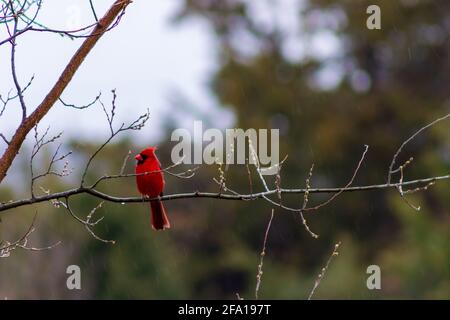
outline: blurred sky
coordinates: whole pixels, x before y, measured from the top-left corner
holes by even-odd
[[[204,120],[204,128],[232,128],[234,123],[233,111],[219,104],[208,86],[217,65],[218,54],[215,37],[209,25],[200,19],[189,18],[178,24],[171,22],[183,2],[176,0],[158,1],[134,1],[128,8],[118,27],[104,35],[87,57],[62,95],[64,101],[71,104],[84,105],[92,101],[101,90],[103,103],[109,108],[111,99],[111,89],[117,89],[116,125],[133,121],[149,108],[151,117],[144,129],[132,133],[132,140],[141,145],[151,145],[170,140],[170,133],[161,129],[167,124],[192,130],[194,120]],[[70,40],[53,33],[29,32],[17,38],[16,67],[20,83],[23,88],[34,74],[35,78],[32,85],[24,94],[30,114],[43,99],[55,82],[70,59],[81,44],[83,39]],[[303,1],[289,0],[268,0],[254,1],[248,0],[249,8],[256,23],[270,29],[276,26],[284,30],[288,36],[284,54],[293,61],[299,61],[308,56],[328,59],[341,51],[336,37],[332,37],[328,31],[310,36],[300,30],[297,15]],[[38,125],[41,134],[50,126],[49,137],[64,131],[61,142],[65,145],[70,138],[100,143],[108,137],[109,129],[100,104],[96,104],[85,110],[77,110],[66,107],[58,102]],[[95,22],[87,0],[46,0],[38,17],[39,22],[52,29],[74,30]],[[5,44],[0,47],[0,94],[6,96],[9,90],[15,94],[10,67],[10,44]],[[0,119],[0,132],[11,138],[20,122],[21,111],[18,101],[12,101]],[[239,34],[236,40],[240,48],[250,53],[260,50],[249,35]],[[338,82],[337,71],[332,68],[318,77],[323,87],[332,87]],[[106,11],[113,1],[94,1],[99,18]],[[6,182],[15,180],[15,175],[22,171],[20,165],[15,161]],[[28,161],[30,149],[22,148],[18,158]],[[24,145],[31,147],[34,143],[33,134],[29,134]],[[3,25],[0,29],[0,40],[8,36]],[[319,15],[313,21],[330,20]],[[0,142],[0,154],[5,150],[6,145]]]
[[[181,95],[199,110],[198,116],[206,115],[219,120],[214,125],[221,127],[231,126],[233,119],[231,113],[217,107],[217,103],[208,90],[207,81],[216,64],[213,38],[202,21],[191,19],[175,26],[170,21],[181,2],[176,0],[160,1],[135,1],[127,8],[127,12],[117,28],[107,34],[100,40],[84,62],[61,97],[68,103],[87,104],[101,91],[103,101],[109,104],[111,96],[110,90],[116,87],[118,96],[117,124],[135,119],[149,108],[152,116],[146,128],[133,135],[143,143],[152,143],[160,139],[171,139],[160,135],[163,122],[168,119],[179,120],[181,126],[188,125],[185,114],[177,115],[178,106],[174,105]],[[23,87],[35,73],[35,80],[24,96],[30,109],[34,109],[41,101],[54,83],[72,55],[81,44],[82,39],[72,40],[50,33],[28,33],[18,39],[16,64],[19,78]],[[100,104],[85,110],[71,110],[58,103],[39,125],[44,130],[50,123],[53,133],[64,130],[65,135],[86,139],[95,139],[107,136],[106,123]],[[61,29],[74,29],[92,23],[93,19],[88,2],[83,0],[63,1],[45,0],[38,20],[50,28]],[[10,68],[10,45],[0,46],[0,94],[5,96],[13,86]],[[10,138],[19,121],[18,103],[9,106],[4,117],[0,118],[0,130]],[[113,1],[94,1],[99,17]],[[6,35],[3,26],[0,35],[3,40]]]
[[[82,105],[90,103],[101,90],[103,101],[108,107],[111,99],[110,89],[117,89],[117,123],[132,121],[149,108],[151,117],[143,131],[133,133],[133,139],[142,144],[153,144],[160,140],[170,140],[161,129],[165,122],[169,121],[177,126],[192,129],[193,120],[204,120],[207,127],[228,128],[233,127],[233,113],[219,104],[208,87],[208,82],[218,62],[214,37],[208,25],[199,19],[188,19],[178,24],[170,23],[182,2],[177,0],[159,1],[136,1],[129,5],[120,25],[102,38],[88,56],[63,94],[62,99],[68,103]],[[24,95],[31,111],[42,101],[83,39],[71,40],[52,33],[36,33],[27,33],[18,38],[16,63],[19,80],[24,87],[34,73],[36,79]],[[270,1],[248,1],[254,22],[271,29],[276,25],[284,30],[289,36],[286,42],[285,54],[292,60],[298,61],[308,56],[325,59],[335,56],[341,51],[338,40],[328,31],[309,36],[302,32],[297,17],[302,1],[288,0]],[[42,133],[49,124],[53,134],[64,131],[65,138],[72,137],[89,140],[105,139],[108,134],[107,124],[101,106],[97,104],[85,110],[74,110],[57,103],[39,125]],[[93,23],[93,17],[87,0],[45,0],[38,21],[50,28],[72,30]],[[10,68],[10,44],[0,45],[0,94],[5,96],[13,86]],[[20,121],[19,105],[16,101],[7,108],[4,116],[0,118],[0,131],[10,138]],[[332,64],[317,75],[321,88],[331,88],[339,82],[339,71]],[[237,39],[241,48],[251,53],[258,48],[248,35],[240,35]],[[94,1],[99,17],[105,12],[113,1]],[[3,26],[0,30],[0,40],[8,36]],[[327,18],[317,14],[314,18],[315,23]],[[6,146],[0,143],[0,153]]]

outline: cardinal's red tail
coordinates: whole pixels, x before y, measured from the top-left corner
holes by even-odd
[[[167,216],[163,205],[161,201],[157,200],[150,202],[152,217],[152,227],[156,230],[162,230],[170,228],[170,223]]]

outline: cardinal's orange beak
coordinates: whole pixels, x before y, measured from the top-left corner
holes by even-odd
[[[142,158],[141,154],[139,154],[135,156],[135,159],[138,161],[143,161],[143,156]]]

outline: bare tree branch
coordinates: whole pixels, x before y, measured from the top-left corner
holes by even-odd
[[[100,35],[116,27],[124,14],[124,9],[116,16],[114,21],[104,30],[98,30],[94,32],[96,27],[103,21],[98,19],[97,15],[91,2],[91,10],[95,18],[95,22],[74,30],[66,30],[50,28],[36,21],[42,5],[42,0],[26,1],[23,2],[22,8],[18,9],[11,6],[9,4],[17,3],[17,0],[9,0],[7,5],[2,7],[0,11],[3,11],[3,16],[0,16],[0,24],[5,24],[9,31],[9,25],[7,24],[17,18],[26,24],[19,30],[18,28],[16,33],[9,32],[9,37],[0,41],[0,46],[8,42],[11,42],[20,36],[27,32],[39,32],[54,33],[62,36],[66,36],[71,39],[80,38],[87,38]],[[34,14],[31,18],[26,14],[30,9],[33,4],[36,4],[36,9]],[[117,3],[121,1],[116,1]]]
[[[390,163],[387,180],[388,185],[391,182],[392,174],[399,171],[401,169],[399,168],[395,170],[394,169],[394,168],[397,158],[405,146],[410,142],[416,137],[424,131],[429,128],[440,122],[450,118],[450,113],[446,115],[437,119],[416,131],[413,135],[403,142],[394,155],[391,164]]]
[[[149,202],[158,198],[144,199],[141,197],[118,197],[106,194],[90,187],[80,187],[72,189],[32,198],[6,202],[0,204],[0,212],[23,206],[69,197],[81,194],[87,194],[103,200],[115,203],[136,203]],[[376,190],[387,189],[397,189],[399,185],[406,186],[415,186],[450,179],[450,175],[446,175],[408,181],[404,181],[402,184],[398,183],[369,185],[344,188],[324,188],[298,189],[280,189],[281,194],[303,194],[307,191],[310,193],[325,193],[352,192]],[[246,201],[255,200],[276,194],[280,190],[275,189],[251,194],[227,194],[215,192],[199,192],[201,191],[165,195],[160,197],[159,200],[164,201],[193,198],[211,198],[225,200],[232,200],[237,201],[242,200]]]
[[[0,134],[0,139],[1,137],[3,141],[8,145],[10,144],[9,140],[7,140],[7,139],[1,132]]]
[[[3,105],[1,106],[0,113],[0,117],[2,116],[6,109],[7,104],[13,100],[14,100],[17,98],[19,98],[19,94],[18,94],[11,96],[11,94],[12,90],[10,90],[5,99],[0,93],[0,101]],[[32,83],[34,79],[34,75],[33,75],[25,87],[22,89],[21,90],[22,95],[28,89]]]
[[[35,143],[32,150],[32,154],[30,160],[30,169],[31,177],[30,192],[32,197],[35,197],[34,192],[34,185],[35,181],[41,178],[51,175],[62,177],[69,175],[70,171],[68,167],[68,162],[66,161],[63,168],[61,172],[53,170],[53,166],[57,163],[65,159],[73,153],[70,151],[64,154],[59,154],[60,149],[63,144],[59,144],[50,160],[47,170],[35,176],[34,169],[34,160],[39,152],[43,147],[52,143],[59,139],[62,135],[62,132],[51,138],[47,140],[45,140],[50,128],[49,126],[41,137],[38,136],[38,125],[36,125],[34,131],[35,129],[34,139],[35,137]]]
[[[316,290],[320,284],[326,273],[328,269],[331,262],[336,255],[337,257],[339,253],[338,251],[341,244],[341,242],[337,242],[339,243],[335,244],[334,249],[332,253],[327,261],[326,265],[322,268],[320,273],[317,278],[311,291],[308,297],[308,300],[311,300]]]
[[[303,200],[302,210],[299,211],[300,217],[302,221],[302,223],[307,232],[314,238],[318,238],[319,237],[316,233],[312,232],[309,226],[305,217],[304,216],[304,210],[306,209],[308,201],[309,201],[309,196],[311,188],[310,183],[312,176],[314,167],[314,163],[310,169],[309,174],[306,180],[306,189],[304,193]]]
[[[62,242],[59,241],[52,245],[45,247],[34,247],[28,246],[29,237],[35,230],[35,225],[37,214],[35,214],[31,224],[27,231],[22,237],[17,240],[13,242],[4,241],[0,243],[0,258],[5,258],[10,256],[11,252],[17,249],[20,249],[32,251],[39,251],[48,250],[53,248],[57,246]]]
[[[23,91],[19,83],[18,78],[16,72],[15,56],[16,44],[16,38],[11,39],[11,70],[13,79],[17,92],[22,110],[22,122],[24,121],[27,115],[27,108],[24,99],[23,95]],[[13,11],[14,19],[13,36],[17,35],[18,18],[14,11],[14,9],[11,1],[10,4],[12,13]]]
[[[98,236],[92,229],[93,227],[103,220],[103,217],[100,218],[94,221],[92,221],[93,216],[96,211],[101,208],[104,202],[100,202],[97,206],[93,208],[87,216],[86,219],[79,218],[74,212],[69,203],[69,198],[66,198],[64,202],[61,201],[57,203],[59,204],[65,208],[66,208],[70,215],[78,222],[84,225],[86,229],[95,239],[105,243],[115,244],[115,240],[106,240]]]
[[[98,102],[101,96],[101,91],[94,99],[94,100],[89,103],[85,105],[79,106],[72,104],[67,103],[61,98],[59,98],[59,100],[64,106],[72,108],[81,110],[84,109],[88,108],[93,105],[97,102]]]
[[[127,131],[134,130],[141,130],[149,119],[150,115],[148,108],[146,113],[140,116],[132,122],[127,126],[123,122],[118,129],[114,129],[114,122],[116,106],[116,100],[117,96],[115,90],[112,90],[113,97],[111,103],[111,110],[109,114],[100,98],[98,100],[102,106],[104,112],[107,119],[110,131],[110,135],[104,143],[92,154],[88,160],[82,175],[81,180],[80,186],[82,187],[84,185],[87,173],[88,173],[90,166],[94,159],[112,139],[120,133]]]
[[[272,209],[270,218],[268,223],[266,229],[264,237],[262,250],[260,254],[260,262],[258,266],[257,274],[256,278],[257,278],[255,290],[255,299],[258,299],[261,283],[263,272],[264,258],[266,254],[266,247],[268,239],[268,236],[274,216],[274,209]]]
[[[368,150],[369,146],[365,144],[365,148],[361,157],[355,169],[351,178],[344,188],[340,190],[342,191],[336,193],[330,198],[326,201],[320,204],[313,207],[304,208],[303,211],[308,211],[317,210],[329,204],[330,203],[340,195],[344,190],[352,185],[361,166],[364,160]]]
[[[92,0],[89,0],[90,5],[91,9],[91,10],[96,21],[98,21],[98,18],[94,7],[93,2]]]

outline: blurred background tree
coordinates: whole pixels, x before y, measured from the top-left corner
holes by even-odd
[[[315,164],[312,187],[343,186],[351,176],[365,143],[371,147],[354,184],[385,183],[390,162],[398,146],[418,128],[449,111],[450,62],[449,57],[450,3],[444,0],[426,1],[376,1],[382,12],[382,30],[366,29],[366,9],[373,1],[335,1],[319,0],[299,1],[186,0],[175,20],[179,24],[186,19],[204,19],[216,38],[219,65],[211,80],[211,89],[222,105],[231,108],[236,116],[236,128],[279,128],[281,135],[280,151],[289,157],[282,170],[282,187],[303,187],[311,164]],[[265,228],[270,214],[270,206],[263,201],[233,202],[187,199],[166,202],[174,225],[170,232],[156,233],[149,230],[148,206],[137,204],[123,206],[106,203],[100,212],[107,216],[97,230],[104,238],[116,240],[116,245],[106,245],[94,240],[61,209],[56,209],[47,204],[36,207],[40,213],[38,241],[63,240],[64,247],[38,254],[23,252],[0,263],[0,295],[16,297],[151,298],[234,298],[237,292],[244,298],[254,298],[257,267]],[[333,262],[315,297],[326,298],[450,298],[449,207],[450,185],[444,182],[410,197],[410,201],[421,206],[421,212],[416,212],[406,205],[394,190],[343,194],[332,204],[307,217],[311,229],[321,236],[315,240],[304,230],[299,216],[277,209],[269,238],[260,298],[306,298],[320,269],[328,258],[336,242],[342,241],[340,255]],[[448,173],[450,168],[450,135],[447,123],[431,129],[403,151],[399,164],[414,156],[414,161],[406,170],[407,177],[412,179]],[[203,167],[194,179],[186,181],[168,177],[167,193],[218,188],[211,179],[218,174],[215,167]],[[140,150],[126,139],[104,151],[97,161],[99,174],[119,171],[122,159],[119,155]],[[80,293],[65,290],[65,265],[80,264],[83,271],[85,288]],[[245,166],[233,167],[226,173],[227,185],[239,191],[250,192]],[[382,272],[382,290],[369,291],[366,286],[366,267],[372,264],[380,265]],[[122,195],[134,190],[134,179],[102,185],[105,192]],[[33,209],[23,208],[4,219],[8,225],[22,225],[32,218]],[[73,201],[77,212],[88,212],[99,203],[82,195]],[[163,163],[170,163],[170,143],[160,143],[160,157]],[[76,154],[84,155],[94,147],[74,140],[73,147]],[[303,198],[298,195],[283,198],[286,205],[299,207]],[[51,180],[46,187],[57,189],[64,187]],[[327,196],[313,196],[311,203],[322,201]],[[5,198],[11,198],[10,191],[1,190]],[[1,223],[2,239],[7,228]],[[129,162],[127,170],[131,173],[133,163]],[[23,265],[38,266],[31,270]]]

